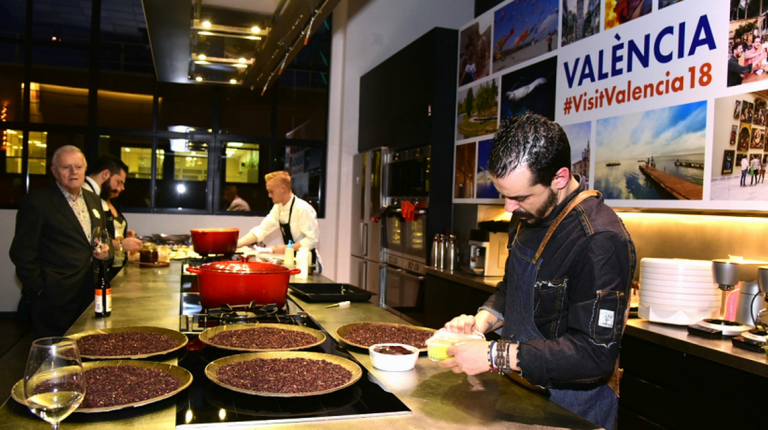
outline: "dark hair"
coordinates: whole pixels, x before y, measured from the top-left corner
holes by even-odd
[[[91,167],[89,174],[98,173],[104,170],[109,170],[110,174],[113,175],[119,174],[122,169],[128,174],[129,170],[128,166],[119,158],[113,155],[101,155],[97,160]]]
[[[527,111],[524,115],[510,118],[501,122],[499,129],[493,140],[493,144],[488,163],[488,170],[492,176],[502,179],[521,166],[528,166],[533,176],[532,185],[542,184],[546,186],[550,185],[558,170],[564,167],[570,169],[570,147],[568,139],[562,128],[556,123],[536,114]]]

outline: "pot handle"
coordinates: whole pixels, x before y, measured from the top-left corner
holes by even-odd
[[[190,267],[192,266],[188,267],[187,266],[186,270],[191,273],[198,274],[202,272],[202,270],[198,267]]]
[[[290,270],[289,275],[295,275],[301,273],[301,269],[297,268],[295,268]]]

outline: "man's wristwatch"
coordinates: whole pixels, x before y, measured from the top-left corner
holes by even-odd
[[[122,252],[123,252],[123,243],[122,239],[120,240],[118,240],[119,246],[119,251]]]

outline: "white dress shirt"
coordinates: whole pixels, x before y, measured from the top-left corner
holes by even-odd
[[[287,223],[289,219],[289,215],[291,208],[291,202],[295,198],[292,214],[290,218],[290,231],[295,243],[299,243],[303,247],[310,249],[317,249],[319,245],[319,234],[318,223],[316,217],[316,212],[310,204],[297,197],[293,196],[286,204],[275,204],[267,216],[262,223],[251,230],[261,241],[268,235],[274,231],[279,229],[280,222]]]

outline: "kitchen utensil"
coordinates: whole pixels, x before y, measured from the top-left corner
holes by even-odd
[[[117,327],[92,330],[77,333],[67,336],[76,341],[81,338],[91,335],[120,333],[129,332],[145,332],[165,335],[173,339],[177,343],[174,347],[166,350],[145,354],[117,356],[97,356],[81,355],[83,358],[103,360],[114,359],[141,359],[170,353],[182,348],[187,345],[188,340],[187,336],[178,331],[161,327],[149,326],[125,326],[121,327]]]
[[[178,366],[159,362],[147,361],[135,361],[127,362],[120,360],[110,360],[108,361],[92,361],[83,363],[83,369],[86,371],[97,368],[112,366],[124,366],[128,365],[150,369],[157,369],[163,372],[174,376],[181,382],[179,387],[174,391],[148,399],[136,402],[113,406],[85,408],[78,408],[74,413],[97,413],[108,412],[122,409],[131,408],[147,405],[171,397],[187,388],[192,382],[193,378],[192,374],[187,370]],[[23,379],[13,386],[11,395],[13,399],[20,403],[24,404],[23,397]]]
[[[221,358],[214,361],[207,365],[205,369],[206,376],[213,382],[218,385],[227,389],[247,394],[257,395],[267,397],[304,397],[330,393],[350,386],[359,380],[362,375],[362,369],[355,363],[345,358],[335,355],[323,353],[311,352],[302,352],[287,351],[283,352],[264,352],[239,354]],[[220,368],[227,365],[255,359],[287,359],[289,358],[304,358],[310,360],[324,360],[341,366],[352,373],[350,380],[340,386],[330,389],[312,392],[298,393],[265,392],[234,387],[223,382],[218,378],[217,373]]]
[[[253,301],[260,304],[276,304],[279,308],[285,304],[290,276],[301,272],[297,269],[290,269],[283,266],[268,263],[231,261],[221,261],[205,264],[199,267],[188,267],[186,271],[199,275],[201,305],[206,308],[214,308],[226,304],[241,304]]]
[[[372,364],[375,368],[386,371],[408,371],[414,368],[419,356],[419,349],[410,345],[395,343],[384,343],[382,344],[375,344],[369,347],[369,351]],[[392,346],[404,348],[411,353],[396,355],[376,351],[384,347],[392,347]]]
[[[364,302],[369,301],[373,293],[368,291],[363,290],[350,284],[340,283],[302,283],[294,282],[289,285],[291,292],[306,301],[313,302],[332,302],[347,301]]]
[[[449,358],[447,351],[448,348],[453,345],[473,340],[485,340],[485,336],[481,333],[463,334],[449,332],[444,329],[440,329],[431,337],[426,341],[429,358],[434,361],[440,361]]]
[[[201,255],[216,254],[231,254],[235,252],[237,248],[237,242],[239,235],[239,228],[202,228],[200,229],[192,229],[191,232],[193,247],[194,251]]]
[[[226,324],[208,328],[201,333],[198,337],[200,341],[213,347],[228,350],[238,351],[259,352],[283,350],[283,351],[292,350],[308,349],[321,344],[326,340],[326,335],[321,331],[307,327],[284,324],[264,324],[258,323],[256,324]],[[278,349],[252,349],[223,345],[212,342],[211,339],[215,336],[226,331],[251,329],[259,327],[272,327],[284,330],[307,333],[315,336],[316,342],[307,345]]]
[[[31,412],[51,424],[53,429],[58,430],[60,422],[68,416],[78,407],[85,397],[86,391],[86,384],[83,374],[83,368],[76,342],[70,338],[62,337],[49,337],[35,340],[32,344],[27,362],[25,376],[23,380],[23,396],[24,402],[29,408]]]
[[[338,303],[325,306],[325,308],[339,307],[340,308],[346,308],[350,307],[351,303],[350,301],[344,301]]]

